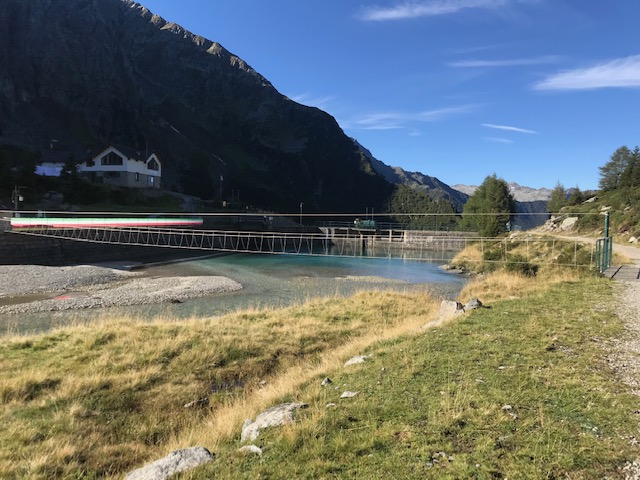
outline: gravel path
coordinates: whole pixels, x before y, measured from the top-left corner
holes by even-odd
[[[225,292],[240,290],[243,286],[229,278],[218,276],[197,276],[153,278],[143,277],[136,273],[95,266],[50,267],[29,265],[21,266],[0,266],[0,297],[15,297],[38,294],[50,294],[53,298],[10,305],[0,306],[0,314],[32,313],[51,311],[116,306],[124,306],[171,302],[180,302],[187,299]]]
[[[625,334],[614,342],[610,354],[607,359],[611,367],[619,378],[630,387],[633,394],[640,396],[640,282],[615,282],[615,312],[625,325]],[[623,468],[622,472],[624,480],[640,480],[640,459],[629,463]],[[629,439],[632,444],[637,444],[640,438],[633,438]]]

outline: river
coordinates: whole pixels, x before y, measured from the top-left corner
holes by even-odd
[[[311,298],[330,296],[346,296],[364,289],[392,289],[401,291],[414,288],[428,289],[437,295],[449,298],[454,298],[467,281],[465,277],[445,272],[439,268],[439,263],[392,258],[284,255],[236,254],[144,268],[144,275],[153,277],[215,275],[228,277],[242,284],[243,290],[193,299],[175,304],[163,304],[53,312],[23,315],[0,315],[0,334],[16,334],[35,333],[70,324],[83,324],[91,321],[122,317],[178,319],[215,316],[247,308],[280,307],[301,303]]]

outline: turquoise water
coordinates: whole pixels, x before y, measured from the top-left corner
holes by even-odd
[[[148,268],[144,270],[145,275],[153,277],[215,275],[231,278],[244,286],[240,291],[187,300],[179,304],[163,304],[74,311],[68,311],[21,315],[19,321],[13,316],[0,316],[0,333],[5,332],[23,333],[47,330],[59,325],[84,323],[119,315],[135,316],[150,318],[158,316],[174,318],[209,317],[247,308],[280,307],[301,303],[312,298],[330,296],[346,296],[365,289],[405,290],[418,288],[427,289],[437,295],[447,298],[454,298],[467,281],[465,277],[448,273],[440,269],[438,263],[392,258],[302,256],[292,255],[236,254]]]

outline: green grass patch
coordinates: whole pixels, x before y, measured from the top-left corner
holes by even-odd
[[[541,277],[511,279],[523,296],[489,301],[490,308],[475,311],[439,327],[418,332],[417,327],[433,319],[434,302],[421,293],[364,292],[347,299],[325,299],[286,309],[242,313],[206,320],[146,323],[115,321],[99,326],[75,327],[39,336],[0,340],[0,478],[121,478],[123,474],[178,448],[203,445],[217,454],[213,463],[176,478],[410,478],[457,479],[532,478],[622,478],[620,467],[640,454],[631,440],[638,432],[637,399],[614,376],[605,360],[611,340],[624,334],[620,321],[611,312],[611,283],[593,276],[543,285]],[[264,430],[255,443],[265,450],[261,457],[239,454],[242,420],[282,401],[303,401],[310,405],[291,426]],[[373,354],[369,362],[348,368],[339,367],[350,354]],[[344,390],[359,392],[354,399],[339,399]],[[319,386],[325,374],[335,382],[330,387]]]
[[[418,479],[569,478],[622,478],[620,467],[638,457],[638,448],[631,445],[630,439],[637,434],[637,398],[615,379],[604,360],[609,339],[623,334],[620,321],[602,306],[610,302],[610,283],[593,278],[578,282],[568,282],[522,299],[498,301],[488,309],[478,310],[452,323],[425,333],[385,342],[375,348],[371,362],[327,373],[335,383],[322,389],[319,376],[296,395],[295,400],[308,402],[311,407],[300,414],[300,422],[283,429],[267,430],[254,442],[265,450],[261,457],[238,454],[239,439],[227,442],[216,451],[217,461],[183,478],[414,478]],[[338,399],[343,390],[359,391],[354,399]]]
[[[409,318],[426,316],[433,306],[430,299],[422,294],[370,293],[358,294],[350,299],[325,299],[286,309],[242,313],[204,320],[141,322],[114,319],[97,326],[75,327],[37,336],[0,340],[0,465],[1,479],[96,477],[117,477],[155,456],[175,440],[191,434],[193,425],[199,425],[219,410],[242,400],[261,388],[260,381],[271,379],[295,365],[316,362],[324,354],[348,344],[355,339],[401,324]],[[196,401],[191,409],[183,405]],[[326,320],[340,317],[338,322]]]

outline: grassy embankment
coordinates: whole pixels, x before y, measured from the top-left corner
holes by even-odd
[[[0,478],[88,478],[116,476],[176,449],[201,444],[216,453],[216,461],[182,477],[187,478],[608,478],[619,477],[619,467],[639,454],[629,440],[638,430],[637,401],[614,377],[604,358],[609,340],[622,334],[622,324],[610,313],[611,284],[573,271],[542,271],[535,278],[497,272],[469,285],[461,295],[463,301],[475,295],[491,306],[424,331],[418,328],[434,319],[438,304],[425,293],[362,293],[348,299],[327,299],[280,310],[247,312],[214,319],[146,324],[129,321],[106,322],[99,326],[66,329],[37,337],[4,339],[0,342],[0,394],[3,428],[0,434]],[[261,457],[238,454],[241,423],[267,407],[290,400],[307,402],[310,408],[300,412],[298,422],[285,428],[264,431],[255,443],[265,450]],[[346,357],[365,353],[374,354],[368,363],[343,369]],[[208,397],[209,405],[185,410],[184,403]],[[354,399],[337,399],[343,390],[359,391]],[[338,388],[319,386],[322,377],[330,376]]]

